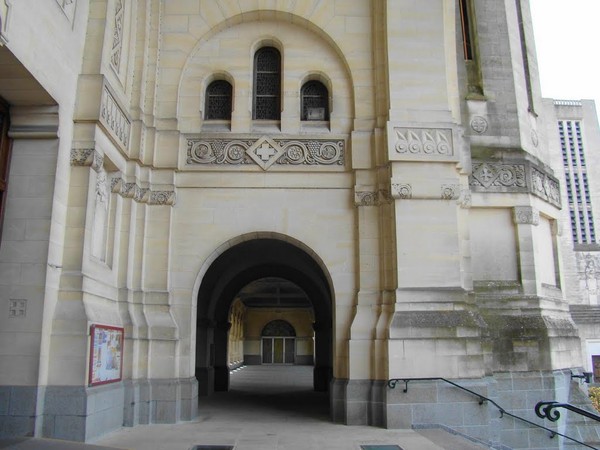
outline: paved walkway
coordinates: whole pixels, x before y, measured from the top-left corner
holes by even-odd
[[[190,450],[197,446],[224,445],[235,446],[235,450],[359,450],[361,445],[398,445],[403,450],[435,450],[446,449],[467,450],[483,448],[461,439],[456,445],[450,445],[450,441],[455,438],[447,433],[443,448],[433,442],[441,442],[431,434],[427,436],[411,430],[392,430],[363,426],[348,426],[332,423],[329,418],[328,394],[312,392],[312,367],[302,366],[248,366],[232,374],[230,392],[216,394],[200,400],[199,415],[195,421],[169,425],[155,425],[124,428],[98,440],[93,444],[135,450]]]

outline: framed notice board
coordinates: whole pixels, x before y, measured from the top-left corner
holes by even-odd
[[[89,375],[88,386],[94,386],[116,382],[122,380],[122,372],[123,352],[124,332],[124,328],[93,324],[90,329],[90,348]]]

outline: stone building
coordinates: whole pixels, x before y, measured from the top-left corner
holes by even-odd
[[[562,211],[559,184],[551,169],[528,1],[468,0],[21,0],[0,2],[0,96],[2,100],[2,231],[0,251],[0,413],[3,434],[89,440],[118,427],[191,420],[204,396],[229,388],[229,370],[242,363],[313,363],[315,390],[329,391],[332,421],[397,428],[439,424],[469,436],[515,448],[530,448],[545,436],[524,425],[499,427],[497,413],[439,383],[412,382],[408,393],[386,387],[388,378],[445,377],[484,394],[516,414],[530,415],[537,400],[565,400],[577,386],[570,377],[583,366],[578,331],[570,315],[561,268],[558,221]]]
[[[581,339],[585,370],[593,374],[595,383],[600,383],[600,246],[597,235],[600,225],[600,173],[597,169],[600,165],[600,128],[595,105],[592,100],[545,100],[545,114],[548,119],[548,135],[554,134],[557,138],[549,140],[552,165],[564,188],[561,191],[563,208],[562,212],[563,232],[560,238],[560,243],[563,255],[563,269],[565,286],[572,316],[579,330]]]

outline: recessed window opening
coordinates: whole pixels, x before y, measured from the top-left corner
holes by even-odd
[[[281,57],[279,51],[273,47],[264,47],[256,51],[254,65],[254,90],[253,119],[258,120],[280,120],[281,110]]]
[[[306,121],[329,121],[328,89],[320,81],[312,80],[304,84],[301,89],[301,120]]]
[[[205,113],[205,120],[231,120],[232,102],[232,87],[230,83],[224,80],[215,80],[209,84],[206,90]]]
[[[459,0],[459,4],[461,21],[461,25],[463,41],[463,46],[464,56],[465,60],[473,60],[473,50],[471,34],[470,28],[469,13],[469,9],[468,0]]]

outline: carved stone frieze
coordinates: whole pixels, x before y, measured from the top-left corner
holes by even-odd
[[[271,138],[263,136],[259,138],[238,138],[231,139],[213,138],[188,138],[186,164],[191,165],[238,165],[257,164],[266,171],[273,166],[297,165],[310,166],[343,166],[345,159],[345,144],[343,139],[307,139]]]
[[[457,158],[454,146],[454,137],[452,128],[442,128],[399,127],[388,123],[389,149],[388,155],[391,160],[411,160],[456,161]]]
[[[530,193],[557,207],[561,206],[559,183],[557,179],[543,169],[527,161],[519,163],[508,163],[492,161],[473,161],[472,170],[469,183],[472,190],[478,192],[517,192]]]
[[[102,93],[100,116],[101,121],[110,131],[122,146],[127,150],[129,143],[131,123],[124,112],[107,86],[104,86]]]
[[[531,169],[532,189],[533,194],[543,199],[556,206],[560,206],[561,203],[559,183],[557,179],[533,166]]]
[[[540,218],[538,210],[532,207],[528,206],[515,206],[514,209],[514,214],[513,216],[515,224],[520,224],[539,225],[539,220]]]

